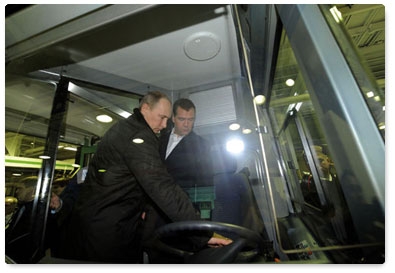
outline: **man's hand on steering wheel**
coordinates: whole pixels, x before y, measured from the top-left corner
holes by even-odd
[[[218,247],[228,245],[233,242],[232,240],[221,235],[217,233],[215,233],[214,232],[213,237],[211,237],[207,244],[208,244],[209,247]]]

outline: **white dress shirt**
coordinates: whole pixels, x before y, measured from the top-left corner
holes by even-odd
[[[174,128],[173,128],[170,135],[168,143],[166,152],[166,156],[165,159],[167,159],[167,158],[172,151],[176,146],[182,139],[185,136],[180,136],[174,133]]]

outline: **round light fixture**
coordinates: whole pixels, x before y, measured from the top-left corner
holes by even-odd
[[[264,95],[257,95],[256,97],[255,95],[254,102],[256,105],[263,105],[265,103],[266,99]]]
[[[236,123],[233,123],[229,125],[229,129],[233,131],[235,131],[239,129],[240,128],[240,124]]]
[[[244,128],[242,131],[243,134],[249,134],[253,131],[252,130],[248,128]]]
[[[293,79],[287,79],[285,83],[286,85],[291,87],[292,86],[296,83],[295,82]]]
[[[96,118],[99,122],[108,123],[112,122],[113,119],[109,116],[104,114],[102,115],[98,115]]]

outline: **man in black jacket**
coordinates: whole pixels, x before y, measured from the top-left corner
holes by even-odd
[[[141,262],[141,233],[144,223],[143,216],[148,203],[152,202],[172,221],[198,220],[199,218],[187,196],[184,192],[173,180],[159,156],[159,142],[156,135],[166,126],[171,114],[171,102],[165,95],[159,92],[150,92],[141,101],[139,109],[135,109],[132,116],[113,125],[103,137],[98,145],[97,151],[91,161],[86,179],[82,186],[71,217],[67,241],[70,245],[67,258],[71,259],[109,263],[136,263]],[[227,245],[232,241],[211,237],[201,238],[201,247],[207,244]]]
[[[174,102],[172,121],[175,126],[169,130],[160,133],[160,146],[159,150],[162,161],[165,163],[168,171],[178,185],[186,191],[193,187],[213,186],[213,180],[212,167],[210,153],[210,146],[208,141],[193,132],[195,118],[196,108],[192,101],[185,98],[181,98]],[[172,221],[154,206],[147,209],[148,220],[146,225],[150,225],[150,229],[153,230]],[[150,248],[150,238],[144,237],[144,243],[147,247],[151,261],[154,263],[165,263],[172,260],[160,253],[159,254]],[[182,241],[179,246],[181,249],[186,247]]]
[[[210,146],[207,140],[193,132],[196,110],[195,106],[191,100],[185,98],[181,98],[174,103],[173,108],[173,115],[172,120],[175,128],[161,135],[160,140],[160,151],[161,157],[165,164],[169,172],[173,177],[176,183],[185,188],[209,186],[213,186],[212,177],[212,166],[210,152]]]

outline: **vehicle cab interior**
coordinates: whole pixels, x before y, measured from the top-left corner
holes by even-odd
[[[197,106],[194,132],[210,142],[210,156],[213,163],[213,185],[197,185],[184,189],[204,221],[176,222],[163,226],[156,231],[155,259],[146,248],[143,263],[230,264],[385,264],[385,20],[385,6],[381,4],[60,4],[38,4],[33,5],[7,5],[5,17],[5,90],[4,94],[5,196],[5,260],[7,264],[42,263],[88,263],[54,257],[51,247],[57,240],[48,236],[50,193],[62,194],[70,183],[80,183],[102,137],[116,122],[129,117],[147,92],[157,90],[166,94],[173,102],[180,98],[189,98]],[[231,238],[234,243],[220,248],[208,248],[194,252],[178,246],[183,236],[210,230]]]

